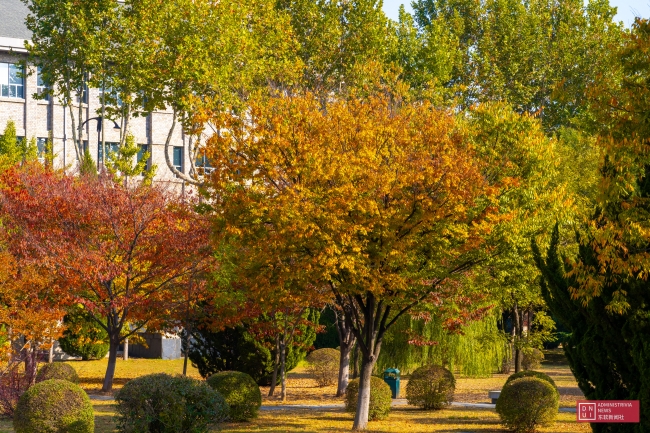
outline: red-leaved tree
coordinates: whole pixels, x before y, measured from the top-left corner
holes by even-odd
[[[3,222],[7,231],[11,251],[33,265],[46,270],[56,279],[60,304],[81,303],[98,323],[107,330],[110,344],[109,359],[102,391],[112,390],[118,346],[127,338],[143,328],[152,329],[170,324],[177,311],[180,281],[196,269],[198,263],[211,260],[212,255],[208,243],[209,225],[205,219],[194,211],[193,202],[160,185],[147,185],[143,183],[128,185],[116,182],[108,175],[76,177],[35,167],[12,169],[2,174],[0,200]]]

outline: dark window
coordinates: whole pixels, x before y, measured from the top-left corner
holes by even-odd
[[[111,105],[121,107],[123,103],[116,89],[111,86],[106,86],[105,89],[106,95],[106,99],[105,101],[106,105]],[[101,104],[104,93],[100,87],[99,92],[99,101]]]
[[[21,65],[9,63],[0,63],[0,96],[12,98],[24,98],[24,88],[23,69]]]
[[[88,151],[89,151],[88,145],[88,141],[87,140],[83,140],[82,145],[82,152],[84,153]]]
[[[52,146],[51,144],[48,144],[48,138],[41,138],[43,137],[37,138],[37,140],[38,156],[39,160],[44,160],[46,153],[46,152],[50,154],[51,155],[53,151]]]
[[[147,153],[149,154],[146,163],[145,171],[150,169],[151,161],[151,153],[149,145],[143,144],[144,145],[140,145],[140,150],[138,151],[137,158],[137,163],[140,163],[144,157]]]
[[[37,67],[37,96],[41,99],[50,101],[49,100],[49,95],[48,93],[49,87],[46,83],[42,76],[41,67]]]
[[[105,142],[105,145],[108,156],[108,160],[111,160],[113,156],[112,155],[118,152],[119,148],[119,143],[115,142]],[[98,161],[101,162],[103,161],[103,148],[101,142],[99,142],[98,145]]]
[[[173,165],[178,171],[183,172],[183,147],[179,147],[177,146],[173,148]]]
[[[196,167],[200,174],[210,174],[213,170],[213,168],[209,160],[205,154],[204,152],[197,157],[196,163]]]
[[[86,104],[88,104],[88,88],[87,83],[84,83],[83,88],[82,90],[81,88],[77,90],[76,101],[78,103],[80,102],[79,93],[82,93],[81,98],[81,103]]]

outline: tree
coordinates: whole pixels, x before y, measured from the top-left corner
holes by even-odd
[[[593,85],[590,94],[590,109],[599,135],[598,143],[603,154],[596,191],[596,210],[575,231],[579,247],[577,251],[563,251],[558,227],[545,257],[536,249],[537,262],[544,275],[545,296],[553,314],[573,332],[564,348],[580,387],[588,398],[637,399],[641,401],[641,423],[636,425],[594,425],[593,430],[600,432],[639,432],[647,430],[650,425],[650,412],[647,408],[650,400],[650,378],[645,367],[649,361],[647,349],[648,317],[648,271],[650,264],[648,259],[650,199],[650,162],[648,149],[650,133],[647,122],[650,68],[647,51],[650,46],[650,22],[638,18],[621,48],[613,47],[617,61],[610,76]]]
[[[219,210],[214,215],[221,244],[238,245],[239,273],[256,272],[253,289],[263,297],[279,287],[310,293],[325,287],[343,312],[362,352],[361,384],[354,429],[367,427],[370,379],[385,333],[402,316],[415,308],[436,310],[443,307],[459,312],[453,321],[473,316],[462,307],[469,304],[479,315],[484,310],[461,300],[475,299],[476,294],[454,278],[466,274],[484,258],[482,247],[487,232],[501,219],[493,202],[502,185],[489,185],[483,174],[484,164],[456,125],[452,115],[438,111],[426,103],[404,105],[385,96],[333,101],[322,111],[317,99],[309,95],[302,97],[279,97],[251,105],[249,117],[226,116],[221,133],[210,138],[207,151],[218,169],[213,173],[214,201]]]
[[[110,47],[111,23],[114,19],[116,8],[113,0],[93,0],[89,1],[69,0],[62,1],[51,0],[24,1],[30,11],[25,23],[32,34],[31,40],[27,44],[30,63],[40,68],[42,79],[50,85],[43,97],[49,95],[59,97],[63,105],[69,109],[72,126],[73,140],[78,161],[82,161],[84,154],[82,137],[83,131],[83,102],[87,95],[87,87],[90,77],[99,76],[107,48]],[[75,119],[73,107],[76,103],[78,114]]]
[[[0,354],[7,367],[5,372],[14,368],[22,361],[25,365],[25,376],[27,386],[35,383],[40,350],[49,348],[60,335],[63,328],[59,325],[65,312],[57,302],[57,287],[50,275],[28,261],[20,254],[11,254],[3,242],[0,259],[0,322],[3,326],[3,335],[6,339]]]
[[[104,358],[109,351],[108,336],[104,328],[98,325],[93,318],[87,314],[81,306],[73,306],[64,317],[63,322],[65,329],[62,336],[58,341],[62,350],[69,355],[74,356],[80,356],[83,360],[100,359]]]
[[[606,0],[596,0],[585,3],[580,0],[555,2],[544,0],[525,1],[517,0],[489,0],[482,2],[470,0],[419,0],[414,3],[414,14],[420,33],[424,34],[433,26],[441,26],[457,39],[459,61],[454,66],[448,85],[458,93],[462,107],[468,107],[476,102],[499,101],[509,102],[518,113],[526,113],[540,117],[547,132],[555,132],[562,126],[573,126],[588,119],[588,88],[595,82],[611,75],[612,57],[610,47],[621,41],[622,27],[613,21],[615,11]],[[425,60],[422,64],[424,70],[438,71],[439,62]]]
[[[304,358],[308,349],[312,346],[315,339],[320,313],[315,309],[292,304],[270,310],[251,326],[250,330],[258,341],[272,340],[274,357],[273,366],[273,373],[270,384],[269,397],[273,396],[279,375],[281,387],[280,399],[285,402],[287,394],[286,388],[287,356],[291,349],[296,358]],[[299,354],[303,356],[295,356]]]
[[[158,185],[116,183],[107,175],[74,177],[59,173],[32,168],[24,171],[12,170],[3,173],[1,204],[12,251],[21,252],[31,265],[47,271],[57,282],[59,302],[67,305],[79,303],[109,335],[109,360],[103,386],[104,391],[111,390],[118,348],[121,342],[144,327],[155,329],[173,316],[170,305],[175,305],[175,283],[189,272],[196,263],[211,259],[207,236],[209,230],[206,219],[194,212],[191,199],[182,198]],[[130,326],[130,332],[122,332],[127,322]]]
[[[504,341],[504,337],[497,327],[498,310],[495,309],[479,320],[467,322],[461,327],[454,329],[447,329],[445,317],[431,317],[426,319],[404,315],[387,333],[377,365],[380,371],[389,368],[398,368],[405,374],[425,365],[440,365],[467,376],[482,377],[488,376],[500,369],[503,361],[509,354]]]
[[[290,17],[289,27],[293,30],[297,44],[296,53],[301,62],[301,74],[300,87],[325,97],[332,92],[344,94],[347,90],[364,87],[374,77],[378,69],[369,69],[366,65],[371,64],[387,69],[391,50],[394,44],[389,25],[389,21],[383,12],[381,2],[376,0],[353,0],[348,2],[304,0],[282,0],[277,3],[277,8]]]
[[[35,138],[19,140],[16,134],[15,124],[13,120],[9,120],[6,125],[3,133],[0,137],[0,170],[3,170],[12,165],[36,161],[38,157],[38,151]]]
[[[131,110],[143,106],[142,113],[170,109],[174,113],[165,144],[165,161],[171,172],[184,181],[197,186],[204,185],[205,173],[195,162],[203,153],[202,134],[205,129],[211,131],[212,125],[207,121],[210,116],[232,106],[241,107],[254,90],[278,83],[291,84],[296,75],[295,68],[294,43],[287,17],[274,9],[275,1],[265,0],[239,2],[231,0],[217,2],[186,0],[171,2],[156,0],[133,0],[125,2],[123,10],[124,30],[119,36],[118,46],[125,48],[114,54],[121,56],[111,71],[117,94]],[[170,155],[170,149],[174,133],[180,127],[193,139],[189,141],[189,173],[182,173],[174,167]]]

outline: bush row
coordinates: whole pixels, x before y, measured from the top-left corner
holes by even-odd
[[[245,421],[255,417],[261,405],[261,394],[258,386],[250,376],[241,372],[227,371],[212,375],[206,382],[182,376],[173,376],[166,374],[152,374],[131,380],[116,394],[118,430],[125,433],[206,433],[212,425],[228,420],[235,421]],[[19,399],[14,418],[14,430],[18,433],[56,433],[63,432],[94,433],[94,412],[88,396],[77,384],[79,380],[75,370],[67,364],[55,363],[46,365],[39,371],[36,384],[27,390]]]

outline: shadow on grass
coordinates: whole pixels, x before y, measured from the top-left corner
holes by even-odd
[[[94,404],[95,418],[95,433],[111,433],[116,432],[115,405],[109,404]]]

